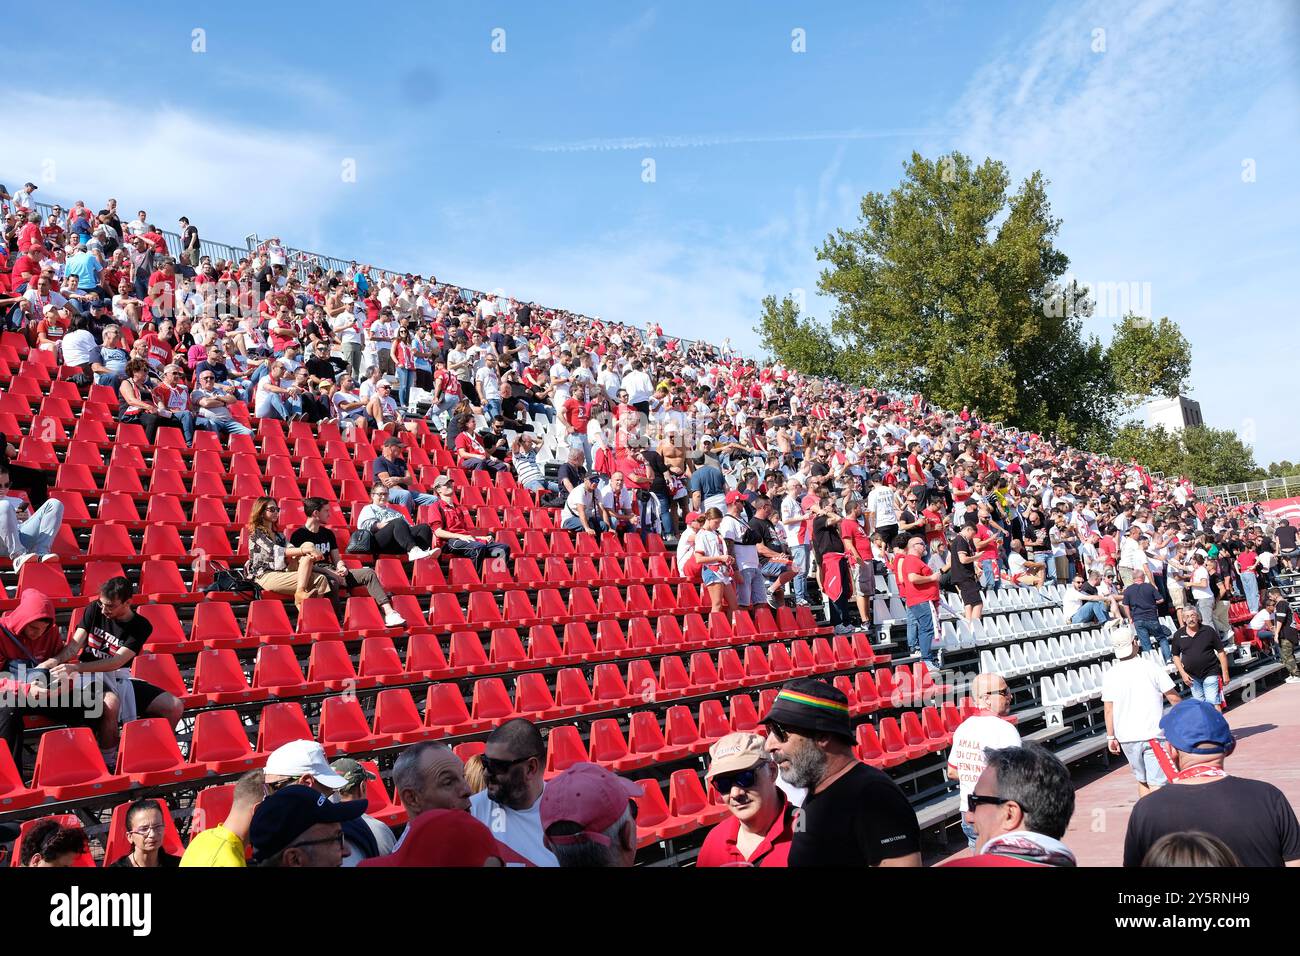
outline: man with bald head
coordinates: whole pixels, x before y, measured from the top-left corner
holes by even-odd
[[[1021,740],[1016,726],[1004,719],[1011,711],[1012,700],[1007,683],[1000,675],[993,673],[980,673],[971,683],[970,694],[980,711],[962,722],[954,733],[947,769],[948,778],[959,781],[960,807],[963,814],[962,828],[968,840],[968,847],[973,851],[976,844],[976,832],[974,826],[966,820],[965,813],[969,810],[968,799],[986,766],[986,750],[1020,746]]]
[[[446,809],[468,811],[470,803],[470,789],[465,779],[463,762],[446,744],[426,741],[409,746],[401,752],[394,763],[392,777],[394,790],[408,814],[408,826],[394,848],[399,847],[409,830],[409,825],[421,814],[431,810]]]
[[[1159,615],[1164,609],[1165,600],[1156,587],[1148,581],[1149,575],[1145,569],[1139,568],[1132,572],[1132,582],[1124,589],[1121,610],[1130,621],[1134,632],[1144,653],[1151,650],[1153,637],[1158,640],[1164,659],[1168,664],[1172,659],[1169,641],[1170,632],[1159,620]]]

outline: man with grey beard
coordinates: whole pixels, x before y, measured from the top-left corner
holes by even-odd
[[[801,679],[786,683],[763,720],[768,732],[766,750],[773,755],[782,779],[793,787],[806,788],[807,794],[795,816],[793,841],[788,863],[790,867],[857,866],[921,866],[920,836],[917,818],[901,789],[886,774],[857,760],[853,755],[854,740],[846,695],[821,680]]]

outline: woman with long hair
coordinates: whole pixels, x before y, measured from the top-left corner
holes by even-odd
[[[143,426],[146,436],[151,443],[155,441],[158,427],[169,427],[184,431],[180,421],[160,403],[155,401],[151,389],[147,384],[150,367],[145,359],[135,358],[128,362],[125,371],[127,377],[119,384],[119,420],[124,423],[137,423]]]
[[[277,501],[267,496],[257,498],[251,510],[247,525],[249,557],[245,567],[245,575],[265,591],[292,596],[299,611],[305,598],[327,596],[333,591],[326,576],[315,571],[313,564],[322,557],[311,542],[298,547],[288,546],[285,536],[278,528],[280,510]]]
[[[703,526],[695,538],[695,560],[702,570],[701,580],[706,589],[712,603],[711,611],[726,611],[733,616],[737,606],[737,601],[732,575],[736,560],[728,553],[718,529],[724,515],[718,508],[710,508],[703,514]]]

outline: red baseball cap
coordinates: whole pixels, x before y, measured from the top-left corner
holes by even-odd
[[[483,867],[490,858],[505,862],[501,846],[488,828],[465,810],[430,810],[419,815],[410,825],[400,847],[392,854],[360,861],[358,867]]]
[[[603,832],[619,820],[631,802],[643,793],[638,785],[593,763],[581,762],[573,765],[545,785],[540,804],[540,817],[544,833],[556,822],[569,822],[583,827],[583,831],[570,835],[547,837],[555,844],[567,844],[589,841],[608,846],[608,839]]]
[[[726,493],[725,498],[725,502],[728,506],[738,501],[744,501],[744,495],[735,489]]]

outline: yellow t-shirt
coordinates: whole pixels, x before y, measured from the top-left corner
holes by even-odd
[[[200,832],[191,840],[182,857],[179,866],[184,867],[246,867],[245,851],[243,842],[236,834],[221,825]]]

